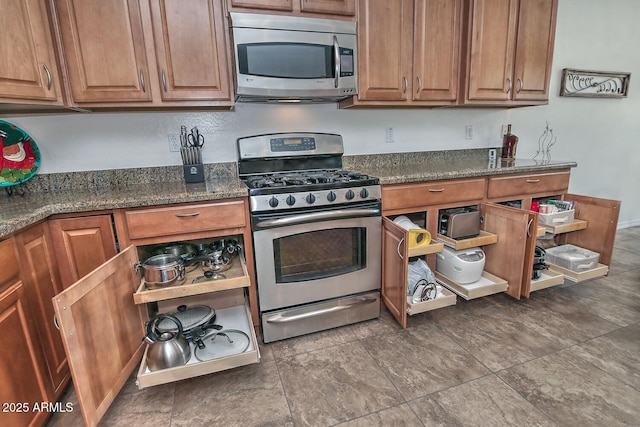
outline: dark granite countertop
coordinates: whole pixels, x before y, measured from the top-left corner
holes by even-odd
[[[237,177],[235,163],[205,165],[205,182],[196,184],[185,184],[181,167],[143,168],[61,174],[37,175],[24,185],[25,196],[0,194],[0,238],[55,214],[105,210],[214,200],[247,196],[247,188]],[[379,177],[382,184],[388,184],[531,172],[540,172],[570,168],[578,165],[574,162],[551,161],[545,162],[521,159],[507,163],[498,161],[493,166],[488,162],[487,149],[430,152],[345,156],[342,167]]]

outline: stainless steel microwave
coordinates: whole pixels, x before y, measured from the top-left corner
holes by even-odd
[[[230,13],[235,69],[235,95],[237,101],[256,102],[333,102],[357,94],[357,39],[355,22],[323,19],[240,13]]]

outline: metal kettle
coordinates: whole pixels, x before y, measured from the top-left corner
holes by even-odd
[[[185,365],[189,360],[191,356],[191,350],[189,344],[183,334],[183,326],[179,319],[169,314],[161,314],[146,322],[146,334],[143,339],[149,344],[147,355],[147,365],[150,371],[153,371]],[[160,332],[157,328],[158,324],[164,319],[168,319],[177,325],[178,332]]]

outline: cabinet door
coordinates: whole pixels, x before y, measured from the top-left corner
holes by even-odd
[[[467,96],[468,100],[490,100],[505,101],[510,99],[510,94],[514,84],[512,76],[513,70],[518,0],[471,0],[470,5],[470,46],[467,54],[468,62],[468,89]]]
[[[49,225],[52,236],[53,247],[59,268],[62,288],[66,288],[117,254],[114,232],[112,226],[111,215],[98,215],[85,217],[49,220]]]
[[[25,100],[32,104],[49,104],[62,105],[59,79],[49,24],[47,18],[45,5],[43,0],[0,0],[0,59],[0,98],[10,98],[12,102]]]
[[[154,39],[158,65],[158,73],[161,86],[161,96],[163,100],[231,100],[227,54],[224,31],[222,6],[219,0],[191,0],[186,2],[179,0],[151,0],[151,10]]]
[[[42,377],[39,367],[42,356],[37,336],[33,329],[33,322],[28,313],[27,305],[23,284],[19,281],[0,293],[0,327],[2,331],[2,344],[0,352],[0,401],[5,405],[13,405],[4,410],[1,417],[3,426],[25,426],[42,425],[49,416],[48,412],[34,410],[34,405],[52,401],[45,384],[49,380]]]
[[[406,328],[407,322],[407,279],[408,257],[408,245],[404,238],[405,230],[400,227],[387,218],[383,218],[383,255],[382,278],[382,286],[381,293],[384,304],[393,316],[403,328]]]
[[[54,397],[60,394],[69,377],[69,372],[66,358],[59,332],[56,328],[51,298],[62,290],[60,285],[57,267],[53,252],[50,234],[46,223],[42,223],[19,233],[15,237],[19,258],[21,273],[34,322],[43,349],[48,377],[47,387]]]
[[[53,301],[70,367],[74,385],[85,424],[89,426],[96,426],[142,357],[145,343],[141,340],[144,335],[144,318],[142,312],[134,303],[132,296],[140,279],[134,272],[133,266],[137,260],[136,249],[131,246],[55,297]]]
[[[359,1],[359,13],[358,22],[359,28],[358,51],[359,67],[358,73],[359,85],[358,100],[377,101],[404,101],[410,98],[412,50],[413,12],[413,0],[402,0],[399,8],[397,2],[392,2],[381,0]]]
[[[550,77],[555,35],[555,25],[557,10],[557,0],[525,0],[520,2],[515,62],[513,100],[548,100]]]
[[[354,16],[356,11],[356,0],[299,0],[301,3],[300,7],[302,12],[344,15]]]
[[[491,274],[505,279],[509,284],[506,293],[516,299],[520,299],[522,285],[524,277],[531,277],[531,268],[525,268],[527,253],[531,253],[530,245],[535,244],[535,240],[527,239],[527,234],[535,235],[535,223],[530,212],[522,210],[489,203],[483,206],[483,213],[484,217],[483,230],[498,235],[498,243],[484,246],[485,258],[485,271]]]
[[[562,236],[561,244],[571,244],[596,252],[600,254],[599,263],[610,266],[621,202],[619,201],[583,196],[572,194],[567,194],[563,199],[576,202],[576,206],[575,219],[587,220],[587,229],[564,234]]]
[[[413,39],[413,99],[429,101],[449,101],[454,102],[457,98],[457,91],[459,79],[459,68],[462,13],[462,0],[415,0],[415,25]]]
[[[139,2],[135,0],[56,0],[64,53],[73,99],[76,103],[90,103],[151,101],[152,97],[149,85],[149,69],[145,49]]]
[[[230,0],[231,7],[236,7],[251,8],[273,10],[278,10],[293,11],[293,0]]]

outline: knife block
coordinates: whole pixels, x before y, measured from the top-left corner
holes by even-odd
[[[183,169],[186,183],[191,183],[204,182],[204,168],[203,164],[194,164],[190,165],[183,165]]]

